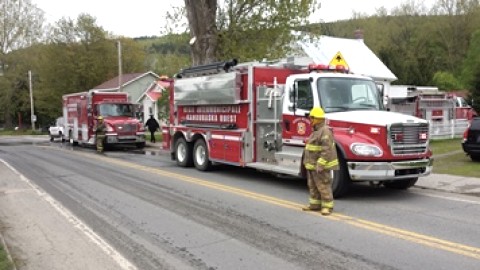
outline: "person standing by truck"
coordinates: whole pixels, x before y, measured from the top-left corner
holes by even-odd
[[[97,124],[95,128],[96,142],[96,148],[98,153],[103,153],[104,149],[104,143],[106,131],[106,126],[103,120],[103,116],[98,116],[97,119]]]
[[[333,200],[331,171],[339,169],[337,154],[333,135],[329,128],[325,122],[325,114],[322,108],[318,107],[314,107],[310,112],[309,116],[311,123],[312,133],[306,142],[303,161],[307,174],[309,193],[309,204],[301,209],[305,211],[321,211],[321,215],[329,215],[332,213],[334,204]]]
[[[155,131],[159,129],[160,127],[159,123],[158,122],[153,116],[154,115],[150,115],[150,117],[147,121],[145,125],[146,126],[147,126],[149,131],[151,135],[151,137],[150,141],[153,143],[155,143],[156,142],[155,137]]]

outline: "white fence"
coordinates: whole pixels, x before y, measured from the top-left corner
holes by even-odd
[[[468,126],[468,120],[464,119],[452,119],[452,120],[440,122],[438,121],[430,121],[430,138],[433,140],[444,139],[461,138],[464,132]]]

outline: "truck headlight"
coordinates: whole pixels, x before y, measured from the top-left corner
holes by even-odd
[[[359,143],[355,143],[350,146],[351,151],[355,154],[359,156],[369,156],[378,157],[383,155],[383,151],[378,147],[374,145]]]
[[[109,132],[114,132],[115,131],[113,127],[114,126],[109,125],[111,124],[106,124],[106,131]]]
[[[145,132],[145,128],[143,124],[141,123],[137,123],[137,131],[140,132]]]

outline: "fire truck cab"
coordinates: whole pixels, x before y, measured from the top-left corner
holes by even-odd
[[[429,148],[429,121],[398,113],[388,112],[383,108],[383,99],[375,83],[371,78],[349,73],[341,67],[332,67],[321,65],[300,66],[292,62],[283,61],[278,63],[248,63],[234,66],[230,62],[220,63],[184,70],[173,84],[170,95],[170,124],[163,128],[164,148],[169,150],[179,166],[194,166],[200,170],[208,170],[214,162],[253,168],[274,173],[299,177],[305,177],[302,159],[305,141],[312,131],[307,113],[317,105],[325,110],[328,126],[333,130],[341,169],[333,172],[333,192],[336,197],[345,194],[353,181],[368,181],[381,183],[388,187],[405,189],[415,184],[419,176],[429,175],[432,168],[431,152]]]

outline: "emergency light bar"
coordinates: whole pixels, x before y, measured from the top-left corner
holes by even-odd
[[[315,71],[318,72],[332,72],[345,73],[349,73],[349,71],[345,66],[341,65],[331,66],[333,65],[317,64],[309,64],[308,68],[310,73]]]

